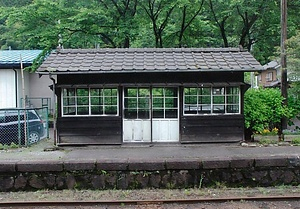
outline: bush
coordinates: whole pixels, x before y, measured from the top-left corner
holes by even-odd
[[[294,145],[295,145],[299,146],[300,144],[300,137],[299,137],[292,139],[291,143]]]
[[[281,118],[284,116],[288,118],[292,117],[293,108],[285,107],[281,104],[283,103],[283,98],[279,89],[269,88],[271,89],[264,89],[260,88],[258,89],[249,89],[245,94],[245,103],[244,107],[245,123],[245,127],[253,133],[263,133],[265,129],[271,132],[275,129],[279,130],[280,126]]]

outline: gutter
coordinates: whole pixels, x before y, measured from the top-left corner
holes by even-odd
[[[12,70],[15,72],[15,107],[18,107],[18,79],[17,70],[13,68]],[[25,102],[24,100],[23,102]]]

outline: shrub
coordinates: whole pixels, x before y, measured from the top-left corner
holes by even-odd
[[[277,134],[280,127],[281,118],[284,116],[288,118],[292,116],[293,109],[282,105],[283,101],[283,98],[279,89],[269,88],[271,89],[264,89],[260,88],[258,89],[249,89],[245,94],[245,103],[244,107],[245,123],[245,127],[253,133],[263,133],[264,130],[268,130],[271,132],[277,129]]]

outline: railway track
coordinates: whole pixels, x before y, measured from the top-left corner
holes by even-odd
[[[294,195],[292,196],[268,196],[250,197],[246,196],[242,197],[236,197],[214,198],[208,198],[186,199],[171,199],[149,200],[100,200],[90,201],[92,200],[84,201],[85,200],[79,201],[8,201],[0,202],[0,208],[7,207],[11,208],[18,207],[25,207],[29,208],[34,207],[54,207],[77,206],[85,207],[86,206],[105,205],[109,206],[114,205],[161,205],[176,204],[180,205],[184,204],[189,205],[189,204],[210,203],[218,203],[231,202],[246,201],[250,202],[254,201],[259,202],[264,201],[268,202],[287,201],[300,201],[300,195]]]

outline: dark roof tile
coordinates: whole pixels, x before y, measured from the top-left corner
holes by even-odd
[[[253,71],[262,70],[262,67],[249,52],[243,51],[237,48],[125,48],[119,48],[115,49],[66,49],[51,53],[38,70],[39,73],[48,73],[50,68],[51,73],[57,73],[74,72],[87,73],[91,72],[95,73],[108,72],[132,72],[133,70],[136,72],[156,72],[173,71],[177,72],[192,71],[219,71],[223,70],[236,71]]]

